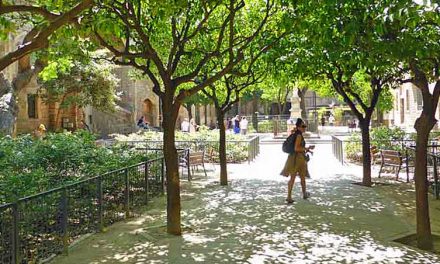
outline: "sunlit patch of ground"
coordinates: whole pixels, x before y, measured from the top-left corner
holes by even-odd
[[[94,235],[76,246],[67,257],[57,258],[54,263],[254,263],[440,263],[439,256],[392,242],[392,238],[416,230],[410,218],[414,197],[409,190],[401,185],[380,185],[371,189],[351,184],[359,179],[360,168],[349,167],[343,168],[331,157],[331,146],[318,146],[310,166],[312,178],[307,184],[312,196],[309,200],[300,200],[300,190],[298,182],[295,187],[294,203],[288,206],[284,201],[287,189],[286,178],[278,175],[285,158],[278,146],[264,145],[257,161],[249,165],[245,164],[229,166],[231,173],[231,184],[226,187],[219,186],[216,177],[212,176],[208,179],[198,175],[192,183],[184,183],[182,194],[182,217],[184,233],[180,238],[165,234],[165,198],[159,199],[153,208],[146,212],[144,217],[110,227],[106,233]]]

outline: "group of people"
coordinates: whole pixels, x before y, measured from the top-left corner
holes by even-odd
[[[186,132],[193,133],[197,131],[199,126],[197,124],[194,119],[195,118],[191,118],[188,122],[188,118],[184,118],[184,119],[181,124],[181,130],[182,132]]]
[[[310,193],[306,191],[306,178],[308,175],[308,170],[307,166],[308,158],[308,153],[313,153],[314,146],[313,145],[306,147],[306,143],[303,135],[306,130],[307,126],[304,121],[300,117],[296,120],[294,132],[292,131],[295,135],[294,148],[294,152],[289,155],[286,161],[283,169],[280,174],[286,177],[290,177],[288,184],[288,191],[286,201],[289,204],[295,202],[292,198],[292,191],[297,173],[300,177],[302,192],[303,199],[306,199],[310,197]]]
[[[231,119],[229,118],[227,118],[225,127],[226,127],[228,131],[232,131],[235,134],[240,134],[246,135],[247,133],[248,125],[248,121],[245,116],[241,117],[238,115],[237,115]]]

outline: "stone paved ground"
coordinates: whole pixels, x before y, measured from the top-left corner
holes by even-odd
[[[295,187],[295,203],[291,205],[284,203],[287,179],[278,175],[286,157],[281,151],[281,145],[262,145],[260,155],[254,163],[229,166],[231,183],[228,187],[220,187],[214,174],[207,179],[201,176],[190,184],[184,182],[182,198],[184,233],[182,237],[165,235],[164,219],[165,198],[158,199],[153,207],[141,217],[109,227],[106,233],[94,235],[78,243],[71,251],[69,257],[58,257],[53,263],[268,263],[440,263],[439,256],[395,243],[390,240],[414,231],[412,194],[408,185],[396,183],[369,188],[360,187],[351,183],[360,180],[361,168],[354,166],[342,166],[332,157],[330,145],[318,145],[310,166],[312,178],[307,185],[313,197],[306,201],[300,199],[299,183]]]

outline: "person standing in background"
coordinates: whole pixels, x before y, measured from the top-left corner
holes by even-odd
[[[239,115],[235,115],[237,116],[234,119],[234,123],[233,121],[234,127],[234,134],[239,134],[240,132],[240,119]]]
[[[189,128],[189,132],[191,133],[195,133],[197,129],[197,125],[194,118],[191,118],[190,122],[188,123],[190,124]]]
[[[331,126],[333,126],[335,121],[335,119],[333,115],[330,115],[329,120],[330,127]]]
[[[242,117],[242,118],[239,124],[240,128],[242,134],[245,135],[247,134],[248,120],[247,121],[246,117]]]
[[[184,119],[181,124],[181,131],[184,132],[189,132],[190,128],[190,124],[188,120],[188,118],[184,118]]]

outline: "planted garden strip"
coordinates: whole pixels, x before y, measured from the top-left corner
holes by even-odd
[[[124,219],[135,212],[139,213],[138,208],[144,205],[149,201],[144,197],[152,197],[159,194],[163,191],[163,173],[162,166],[164,156],[133,165],[98,176],[87,179],[42,193],[22,198],[15,202],[0,206],[0,231],[1,235],[0,248],[0,260],[4,263],[16,263],[38,261],[50,258],[55,254],[66,253],[69,245],[83,235],[101,231],[103,227]]]
[[[253,161],[259,153],[259,136],[253,136],[243,140],[235,140],[231,139],[226,142],[227,152],[227,163],[238,163],[246,161]],[[219,162],[218,157],[219,142],[215,140],[207,140],[202,139],[198,140],[176,140],[176,149],[184,149],[188,148],[192,151],[200,151],[204,150],[207,156],[210,152],[211,148],[215,152],[210,154],[214,157],[213,161],[209,156],[208,160],[216,162]],[[115,145],[124,145],[138,149],[144,149],[152,151],[157,149],[161,150],[163,146],[163,140],[149,140],[151,139],[141,140],[142,135],[140,136],[136,134],[138,136],[133,136],[131,135],[127,137],[121,136],[117,137],[117,141],[110,141]]]

